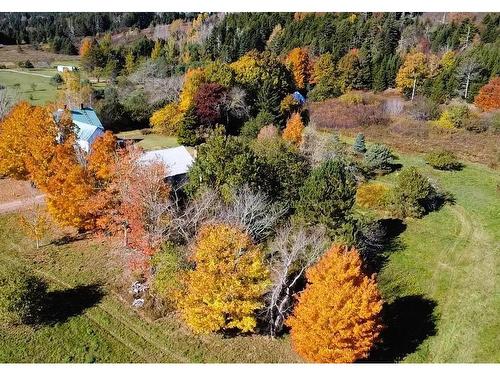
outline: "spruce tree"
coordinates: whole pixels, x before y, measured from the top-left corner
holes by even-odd
[[[363,134],[362,133],[358,133],[357,135],[354,143],[353,146],[354,151],[360,153],[365,153],[366,151],[365,138]]]

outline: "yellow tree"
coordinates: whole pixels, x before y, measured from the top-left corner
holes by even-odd
[[[283,132],[283,139],[287,140],[296,145],[299,145],[302,141],[302,133],[304,129],[304,125],[301,118],[300,114],[296,112],[290,118],[287,122],[286,126]]]
[[[156,59],[160,57],[162,53],[162,49],[163,47],[161,42],[158,38],[158,40],[156,40],[153,48],[151,53],[151,57],[152,59]]]
[[[313,66],[311,79],[311,83],[317,84],[324,79],[333,77],[335,73],[335,65],[333,59],[333,55],[330,53],[326,53],[321,55],[314,61]]]
[[[106,131],[103,135],[97,138],[94,142],[90,153],[87,157],[87,169],[96,179],[105,182],[109,182],[112,178],[116,161],[116,144],[117,140],[111,131]]]
[[[263,262],[263,254],[260,248],[253,244],[250,237],[239,229],[225,224],[204,226],[197,235],[193,259],[197,267],[185,275],[185,294],[180,298],[179,305],[182,314],[187,324],[197,333],[206,333],[235,328],[245,332],[252,332],[256,325],[255,311],[263,306],[262,297],[269,284],[269,272]]]
[[[251,86],[262,80],[266,72],[262,64],[262,59],[257,51],[251,51],[241,57],[236,61],[230,64],[231,69],[235,72],[235,79],[238,84],[243,85],[249,85]]]
[[[195,69],[191,69],[186,73],[185,78],[184,84],[179,98],[179,107],[180,111],[184,113],[194,106],[194,97],[198,89],[201,85],[206,82],[204,70],[200,68]]]
[[[125,59],[125,70],[129,76],[134,70],[135,68],[135,59],[133,54],[130,51],[126,54]]]
[[[378,339],[382,326],[380,322],[380,313],[382,309],[382,302],[374,276],[368,277],[362,272],[362,263],[357,250],[334,245],[320,260],[317,264],[306,271],[307,283],[306,289],[299,294],[297,304],[291,316],[286,320],[291,329],[292,344],[296,352],[308,361],[326,363],[350,363],[367,356],[373,345]]]
[[[80,48],[79,53],[82,58],[86,58],[90,53],[92,46],[92,39],[90,38],[84,38],[82,41]]]
[[[338,83],[343,94],[344,93],[355,87],[356,81],[360,68],[359,49],[351,49],[340,59],[337,65],[338,79]]]
[[[26,124],[30,121],[31,112],[33,107],[26,102],[21,102],[15,106],[0,124],[0,175],[9,176],[16,179],[26,179],[28,176],[28,171],[25,162],[28,152],[27,144],[30,140],[26,138],[28,135]]]
[[[26,235],[30,238],[35,241],[36,247],[39,250],[40,243],[47,234],[50,228],[49,221],[45,210],[39,205],[35,204],[29,212],[23,214],[19,217],[19,221],[21,228]]]
[[[180,111],[179,106],[175,103],[169,103],[163,108],[154,112],[150,119],[150,123],[155,131],[162,134],[172,136],[177,135],[179,129],[184,119],[184,113]]]
[[[411,88],[411,101],[414,98],[418,81],[419,80],[424,78],[428,73],[427,60],[425,54],[421,52],[412,52],[408,53],[403,64],[399,70],[396,77],[396,86],[406,92],[408,92]]]
[[[31,178],[40,188],[46,183],[46,179],[48,172],[48,165],[54,152],[55,142],[58,131],[50,109],[44,107],[32,106],[25,102],[21,102],[15,106],[9,114],[0,125],[0,175],[4,175],[19,179],[24,179]]]
[[[309,56],[305,48],[300,48],[298,47],[291,50],[287,56],[286,61],[289,66],[290,66],[296,87],[303,90],[310,80],[310,65]]]

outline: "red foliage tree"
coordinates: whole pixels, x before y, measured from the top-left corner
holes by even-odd
[[[220,122],[222,117],[224,103],[226,96],[226,88],[220,84],[214,83],[207,83],[200,86],[194,97],[195,114],[202,125],[214,125]]]
[[[489,83],[483,86],[478,94],[475,99],[475,104],[480,108],[485,111],[495,110],[500,109],[500,77],[496,77],[491,79]]]

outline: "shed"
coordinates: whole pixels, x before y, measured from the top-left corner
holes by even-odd
[[[296,91],[292,94],[294,98],[294,99],[300,103],[300,104],[304,104],[306,100],[305,99],[303,95],[300,92]]]
[[[57,67],[57,71],[61,73],[65,72],[66,71],[70,71],[70,72],[78,70],[77,67],[68,65],[58,65]]]

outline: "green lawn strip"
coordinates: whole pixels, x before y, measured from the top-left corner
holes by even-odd
[[[456,199],[455,205],[449,205],[420,219],[407,220],[407,230],[400,236],[405,246],[403,250],[389,255],[389,261],[379,275],[379,282],[385,298],[390,300],[403,295],[421,294],[436,302],[437,334],[426,340],[417,351],[406,358],[407,362],[478,362],[499,360],[498,347],[500,343],[494,332],[499,323],[498,272],[498,215],[500,208],[496,186],[500,177],[493,171],[480,165],[467,164],[463,171],[453,172],[436,171],[430,167],[418,156],[401,155],[400,160],[404,167],[413,165],[454,195]],[[397,172],[380,179],[385,182],[393,183]]]
[[[168,136],[163,135],[154,133],[144,134],[141,133],[141,130],[134,130],[130,131],[126,131],[115,134],[120,139],[126,139],[138,141],[137,144],[147,151],[175,147],[179,146],[179,144],[176,137]]]
[[[18,72],[0,70],[0,84],[1,84],[16,91],[16,84],[19,84],[19,95],[21,100],[26,100],[33,104],[42,105],[55,100],[56,96],[56,88],[49,84],[50,78],[27,74],[17,73]],[[31,85],[36,83],[36,88],[33,92]],[[40,74],[47,74],[44,72],[40,72]]]

